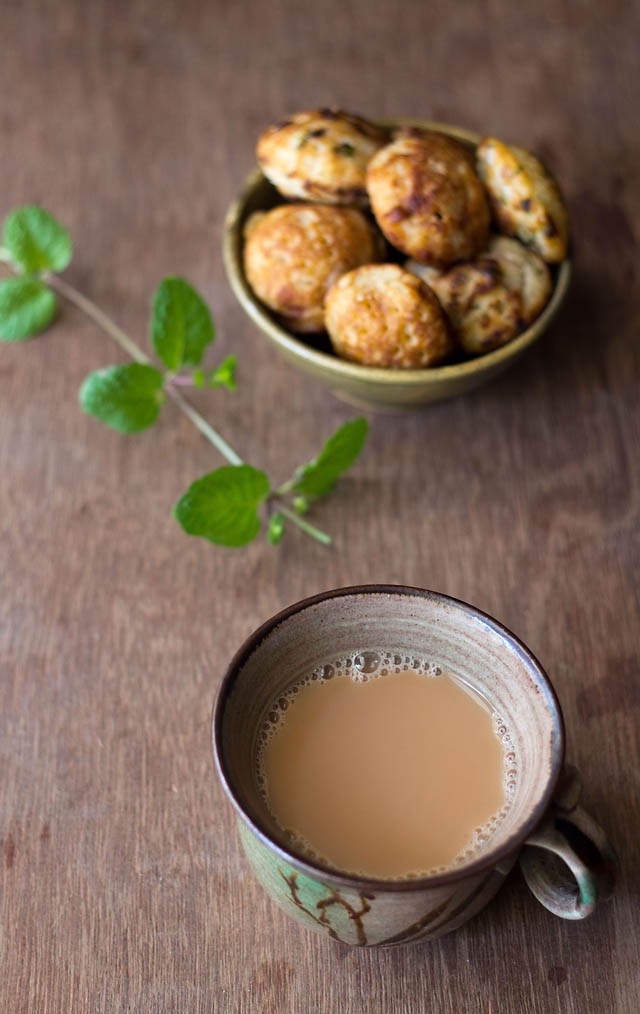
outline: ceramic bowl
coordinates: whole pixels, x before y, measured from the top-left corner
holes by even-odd
[[[332,352],[327,336],[299,336],[284,328],[252,292],[243,270],[243,234],[245,222],[253,212],[266,210],[284,201],[258,168],[248,176],[240,192],[228,209],[225,224],[223,251],[226,272],[234,294],[248,315],[266,337],[291,364],[322,382],[339,398],[370,410],[387,411],[409,410],[470,392],[501,372],[520,357],[546,330],[565,297],[570,277],[570,260],[565,260],[554,272],[554,289],[550,300],[542,313],[529,328],[508,344],[476,359],[428,369],[397,370],[363,366],[339,358]],[[414,120],[385,121],[385,127],[419,126],[452,136],[473,149],[480,142],[480,135],[460,128],[430,121]]]

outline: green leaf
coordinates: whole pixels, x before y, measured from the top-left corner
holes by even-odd
[[[294,497],[292,502],[294,509],[298,514],[303,515],[309,510],[310,504],[307,496],[299,495]]]
[[[176,277],[167,277],[160,284],[153,299],[151,330],[151,340],[157,354],[168,370],[177,370],[184,366],[198,366],[208,345],[214,340],[215,332],[209,308],[199,294],[183,279]]]
[[[174,515],[184,530],[189,534],[204,537],[217,544],[229,547],[243,546],[253,540],[260,530],[259,505],[269,496],[270,484],[265,473],[250,466],[244,465],[223,466],[195,481],[174,508]]]
[[[38,279],[20,277],[6,279],[0,283],[0,339],[6,341],[18,341],[32,336],[45,330],[55,317],[58,304],[54,293]]]
[[[153,366],[137,363],[109,367],[91,373],[84,382],[79,393],[80,404],[85,411],[115,429],[125,433],[136,432],[149,427],[156,421],[165,398],[162,372]]]
[[[275,545],[279,544],[284,534],[285,518],[283,514],[279,512],[277,512],[270,517],[268,526],[267,539],[270,544]]]
[[[236,390],[237,386],[235,378],[235,371],[237,363],[237,356],[227,356],[217,368],[206,371],[200,368],[196,369],[192,372],[192,379],[195,387],[200,388],[208,387],[214,389],[225,387],[232,391]]]
[[[231,391],[235,391],[237,387],[235,376],[235,372],[237,364],[237,356],[231,355],[225,358],[216,368],[210,371],[208,378],[208,386],[213,389],[224,387]]]
[[[341,426],[327,442],[316,459],[296,471],[291,488],[306,496],[315,498],[323,496],[330,492],[339,476],[351,466],[362,450],[368,433],[368,422],[363,418],[356,418]]]
[[[72,255],[72,243],[69,233],[45,209],[35,206],[28,206],[17,210],[8,216],[4,223],[3,242],[13,261],[27,273],[33,273],[47,270],[61,272],[69,265]]]

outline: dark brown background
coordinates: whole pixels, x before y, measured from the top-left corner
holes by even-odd
[[[405,417],[377,417],[367,452],[339,491],[314,513],[336,538],[329,551],[292,531],[278,550],[260,542],[243,551],[226,551],[184,536],[170,516],[170,507],[194,478],[220,463],[212,449],[170,406],[156,431],[125,439],[79,412],[75,392],[88,371],[121,358],[108,339],[70,307],[43,339],[0,349],[1,755],[0,808],[2,1011],[21,1012],[444,1012],[608,1014],[636,1011],[640,986],[638,943],[638,568],[638,252],[637,8],[625,3],[394,3],[372,0],[296,3],[6,2],[0,3],[0,213],[26,202],[43,202],[69,226],[77,244],[69,277],[135,335],[146,335],[149,296],[164,273],[182,273],[210,298],[219,327],[218,352],[240,356],[239,391],[196,398],[247,458],[282,480],[352,411],[280,361],[237,307],[224,280],[219,246],[225,208],[253,161],[253,139],[271,120],[298,108],[335,103],[367,115],[438,118],[526,144],[546,157],[564,185],[574,222],[576,271],[568,303],[550,333],[510,372],[472,396]],[[585,774],[587,800],[619,847],[625,871],[615,898],[585,924],[561,923],[537,906],[516,874],[496,901],[469,926],[436,944],[380,953],[349,950],[307,933],[280,914],[252,881],[240,852],[231,813],[211,770],[208,724],[213,693],[230,654],[261,620],[300,597],[335,586],[368,581],[401,582],[438,589],[473,602],[509,624],[548,666],[566,713],[570,756]]]

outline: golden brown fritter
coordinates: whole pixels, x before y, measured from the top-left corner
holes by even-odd
[[[258,297],[281,317],[284,324],[298,332],[321,331],[324,326],[324,297],[329,286],[341,275],[355,267],[379,259],[382,238],[361,212],[356,209],[308,204],[291,204],[277,207],[265,213],[255,213],[245,226],[244,269],[250,285]]]
[[[507,145],[494,138],[484,138],[476,151],[478,171],[488,190],[495,219],[501,231],[516,237],[536,251],[546,262],[557,263],[567,257],[569,228],[568,214],[556,183],[536,157],[524,149]]]
[[[495,260],[488,258],[478,258],[473,261],[458,264],[445,273],[416,262],[408,262],[407,267],[426,282],[436,294],[450,321],[459,344],[468,355],[477,356],[504,345],[516,336],[520,328],[521,297],[519,293],[510,291],[503,282],[501,269]]]
[[[552,289],[552,279],[548,267],[539,255],[515,239],[504,236],[495,236],[491,239],[485,255],[497,262],[501,270],[501,279],[504,286],[511,291],[519,293],[521,298],[520,318],[523,325],[527,326],[539,316],[550,297]]]
[[[338,110],[323,109],[318,111],[301,112],[267,129],[257,141],[257,159],[265,175],[285,197],[334,204],[366,206],[368,202],[365,186],[366,167],[371,157],[388,139],[387,132],[363,119]]]
[[[442,134],[411,128],[404,131],[390,144],[381,149],[371,160],[367,172],[367,187],[375,216],[381,229],[391,244],[415,260],[441,267],[475,256],[486,245],[489,233],[490,212],[484,189],[475,171],[473,157],[462,144]]]
[[[325,321],[334,349],[339,356],[369,366],[400,368],[422,368],[438,365],[452,352],[453,344],[446,320],[436,297],[422,281],[396,264],[369,265],[357,268],[342,276],[328,291],[325,303],[326,308]]]
[[[486,250],[471,262],[460,263],[446,272],[414,261],[407,262],[406,268],[424,280],[437,295],[450,321],[461,346],[470,355],[478,355],[507,343],[539,315],[550,297],[552,284],[550,272],[543,260],[533,251],[523,246],[518,240],[503,236],[493,236]]]

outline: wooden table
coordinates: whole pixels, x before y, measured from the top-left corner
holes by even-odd
[[[156,431],[124,438],[79,412],[75,392],[88,371],[123,358],[95,326],[69,307],[46,337],[0,349],[1,583],[0,783],[2,1011],[10,1014],[83,1014],[87,1012],[263,1012],[569,1014],[636,1012],[640,987],[639,922],[638,574],[640,569],[638,363],[638,8],[626,3],[404,3],[186,2],[2,3],[0,30],[1,215],[27,201],[43,203],[68,225],[77,243],[68,276],[135,336],[146,336],[149,297],[161,276],[180,273],[204,291],[215,309],[220,354],[238,353],[238,393],[201,394],[194,400],[247,458],[282,479],[353,412],[279,360],[236,305],[223,275],[220,246],[224,210],[253,161],[254,138],[270,121],[298,108],[336,103],[367,115],[432,117],[526,143],[547,158],[564,184],[575,226],[575,278],[565,310],[547,336],[513,370],[474,395],[403,417],[375,417],[369,447],[354,472],[313,516],[336,537],[331,551],[293,530],[277,550],[262,541],[236,552],[185,537],[169,508],[193,479],[221,462],[185,419],[169,409]],[[437,943],[377,953],[349,949],[305,932],[276,910],[249,875],[209,754],[209,715],[214,692],[229,657],[253,628],[279,608],[321,589],[373,580],[431,587],[473,602],[513,627],[550,670],[566,715],[570,757],[585,774],[585,800],[609,831],[622,856],[623,874],[616,896],[584,924],[561,923],[539,907],[515,873],[496,901],[469,926]]]

